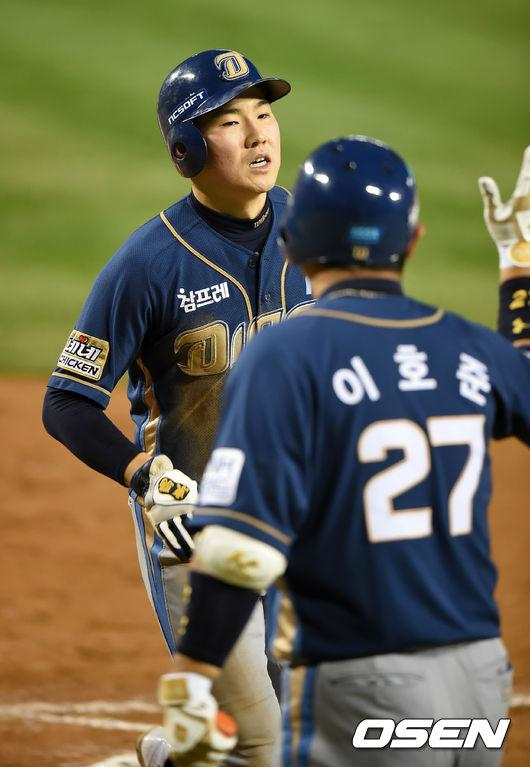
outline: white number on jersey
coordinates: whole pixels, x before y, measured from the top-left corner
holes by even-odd
[[[429,536],[432,532],[432,507],[428,506],[397,511],[394,507],[393,500],[427,478],[431,470],[431,447],[457,445],[466,445],[469,449],[462,469],[448,496],[449,530],[451,535],[456,536],[471,533],[472,527],[473,501],[481,475],[486,451],[484,431],[484,416],[480,415],[431,417],[427,421],[427,434],[415,423],[409,420],[399,419],[374,422],[363,431],[359,439],[357,448],[359,462],[366,463],[385,460],[389,450],[402,450],[405,458],[390,467],[379,472],[367,482],[364,491],[364,508],[368,537],[371,542],[378,542],[411,539]]]

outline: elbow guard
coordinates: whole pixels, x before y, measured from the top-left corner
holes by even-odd
[[[286,557],[274,547],[252,537],[218,525],[208,525],[195,539],[196,548],[194,558],[195,567],[198,571],[238,587],[261,591],[267,589],[285,570],[287,566]]]

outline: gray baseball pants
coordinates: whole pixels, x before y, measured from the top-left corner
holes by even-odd
[[[239,729],[238,755],[245,758],[252,767],[278,767],[280,756],[281,728],[280,707],[267,668],[267,657],[265,653],[265,631],[263,607],[260,601],[256,607],[248,623],[228,658],[221,675],[214,683],[213,692],[221,708],[236,719]],[[154,608],[169,649],[174,652],[179,636],[180,621],[185,612],[189,569],[187,565],[176,564],[176,559],[165,547],[153,546],[153,534],[149,524],[144,521],[142,508],[137,504],[132,504],[137,546],[142,574],[149,598]]]
[[[507,716],[511,688],[512,674],[505,647],[499,638],[400,653],[324,663],[311,667],[299,667],[284,671],[283,699],[283,767],[499,767],[503,753],[498,749],[486,749],[480,737],[473,749],[431,749],[428,744],[418,749],[359,749],[352,746],[352,738],[358,724],[365,719],[392,719],[397,722],[405,718],[438,719],[447,718],[487,718],[494,731],[499,719]]]

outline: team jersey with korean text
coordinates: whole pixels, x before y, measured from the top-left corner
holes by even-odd
[[[277,187],[269,193],[273,223],[260,257],[215,232],[194,210],[188,196],[142,226],[122,246],[99,274],[49,382],[49,386],[83,394],[106,408],[115,385],[127,370],[129,375],[128,394],[136,430],[135,442],[146,452],[166,453],[177,467],[195,479],[200,477],[211,448],[225,376],[248,340],[260,329],[278,322],[312,301],[303,273],[283,260],[277,247],[278,224],[288,193]]]
[[[226,526],[270,544],[289,558],[276,608],[275,653],[304,663],[381,654],[412,648],[499,636],[498,612],[493,597],[497,573],[490,557],[487,510],[491,494],[489,439],[514,436],[530,445],[530,360],[491,330],[399,294],[366,293],[347,286],[326,295],[305,313],[261,335],[246,349],[228,378],[218,437],[201,483],[200,504],[192,522],[196,529],[209,524]]]

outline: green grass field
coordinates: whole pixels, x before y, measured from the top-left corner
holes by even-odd
[[[512,191],[524,147],[530,142],[529,57],[530,6],[526,0],[444,0],[329,0],[325,3],[271,0],[267,3],[156,0],[152,5],[140,0],[3,0],[0,33],[1,250],[0,361],[3,371],[50,371],[98,270],[133,229],[184,194],[188,186],[172,169],[158,131],[155,114],[156,96],[163,77],[178,61],[199,50],[214,47],[234,48],[254,59],[262,71],[290,79],[294,92],[274,109],[283,128],[283,166],[279,182],[289,187],[304,155],[318,143],[339,134],[362,133],[387,141],[402,153],[416,171],[427,235],[409,268],[405,285],[411,293],[494,326],[496,310],[496,255],[484,228],[476,179],[481,173],[495,176],[505,196]]]

